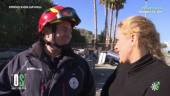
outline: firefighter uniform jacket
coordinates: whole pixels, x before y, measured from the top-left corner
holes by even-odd
[[[147,54],[139,60],[133,64],[120,64],[118,67],[108,79],[103,87],[101,94],[101,96],[170,96],[170,67],[165,64],[166,63],[162,61],[155,58],[151,55]]]
[[[74,52],[70,49],[64,50],[61,56],[57,57],[52,60],[45,54],[43,50],[40,42],[36,42],[32,47],[27,50],[20,53],[11,60],[0,73],[0,96],[93,96],[95,95],[95,91],[94,80],[92,74],[88,65],[86,61],[79,56],[73,53]]]

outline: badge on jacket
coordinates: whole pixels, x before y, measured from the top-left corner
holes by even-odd
[[[72,77],[71,79],[70,77],[69,83],[70,87],[75,90],[76,89],[78,88],[79,84],[79,82],[77,78],[76,77]]]
[[[151,86],[151,89],[156,92],[157,91],[161,90],[160,89],[160,81],[156,80],[158,81],[154,81]]]

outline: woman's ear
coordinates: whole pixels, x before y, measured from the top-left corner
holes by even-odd
[[[137,44],[137,42],[138,38],[137,40],[138,37],[136,33],[132,33],[130,39],[131,37],[131,41],[132,45]]]
[[[131,37],[131,44],[134,45],[135,41],[135,37],[136,37],[132,32],[130,39]]]

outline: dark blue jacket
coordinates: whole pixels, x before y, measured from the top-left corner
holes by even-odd
[[[95,95],[95,91],[94,80],[92,74],[88,65],[86,61],[79,56],[73,53],[74,52],[70,49],[64,50],[63,51],[62,55],[53,59],[50,59],[44,52],[40,43],[41,42],[36,42],[31,48],[20,53],[11,60],[0,73],[0,96],[93,96]]]

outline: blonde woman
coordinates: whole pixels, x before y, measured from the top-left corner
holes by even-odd
[[[116,45],[115,44],[115,48],[120,57],[120,61],[119,59],[120,64],[110,77],[108,79],[103,87],[101,94],[101,96],[170,96],[170,68],[166,65],[164,60],[164,56],[161,51],[160,41],[159,34],[156,29],[153,23],[148,19],[142,16],[132,16],[130,17],[129,17],[123,21],[118,25],[118,30],[117,37],[118,41]]]

